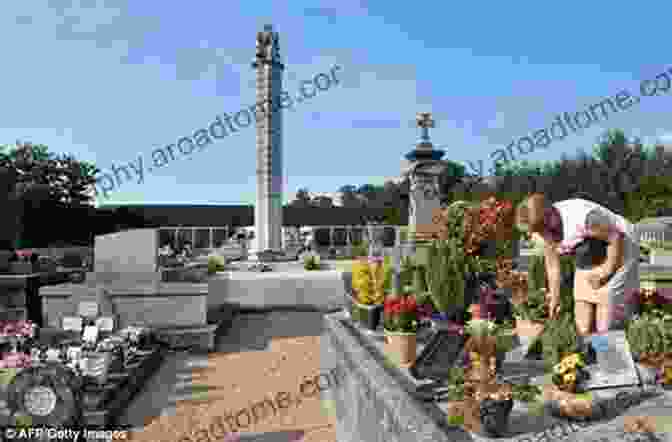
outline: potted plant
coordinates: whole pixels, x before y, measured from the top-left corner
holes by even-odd
[[[545,289],[539,289],[537,290],[529,290],[527,298],[527,302],[523,304],[518,304],[513,306],[516,326],[516,334],[522,337],[535,338],[541,335],[544,329],[544,322],[548,320],[547,302]]]
[[[385,300],[384,307],[384,327],[386,347],[386,353],[401,366],[407,366],[415,362],[416,356],[416,335],[418,328],[418,308],[415,296],[411,295],[406,295],[402,296],[390,296]]]
[[[301,258],[303,263],[304,269],[308,271],[317,270],[321,269],[320,256],[315,253],[309,252],[304,254]]]
[[[645,383],[652,383],[660,373],[666,361],[669,361],[672,354],[672,315],[666,314],[646,314],[636,316],[626,323],[626,335],[633,358]]]
[[[479,383],[474,393],[474,399],[478,406],[478,413],[482,432],[490,436],[500,437],[504,435],[508,427],[509,419],[514,404],[512,386],[509,384],[502,384],[495,382]]]
[[[465,333],[467,337],[464,350],[468,357],[467,364],[470,379],[483,382],[495,379],[496,373],[500,368],[506,353],[512,349],[514,344],[513,330],[506,326],[506,324],[498,325],[493,321],[482,319],[473,319],[466,324]]]
[[[449,425],[456,426],[460,426],[464,424],[465,416],[465,385],[464,370],[456,367],[450,367],[445,383],[445,390],[442,394],[441,399],[446,401],[445,405],[447,409],[448,421]]]
[[[437,312],[443,315],[445,319],[461,322],[465,309],[465,291],[466,285],[464,271],[464,252],[457,249],[456,243],[449,241],[435,241],[430,248],[429,264],[425,273],[425,282]]]
[[[593,414],[593,403],[591,395],[584,392],[584,383],[591,377],[585,367],[585,355],[577,352],[565,354],[559,362],[553,366],[552,385],[546,386],[545,398],[550,401],[551,409],[556,413],[564,417],[577,418],[590,418]]]
[[[358,260],[353,266],[353,276],[352,284],[354,292],[352,302],[352,307],[351,316],[353,320],[357,321],[365,328],[369,330],[373,330],[377,329],[381,319],[383,304],[385,296],[385,290],[389,288],[391,277],[391,268],[388,260],[378,257],[372,257],[365,260]]]

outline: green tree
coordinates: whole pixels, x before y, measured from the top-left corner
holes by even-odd
[[[41,211],[45,212],[51,207],[79,207],[90,205],[94,196],[95,174],[99,171],[92,163],[76,160],[73,155],[56,154],[49,152],[47,146],[17,142],[15,146],[4,145],[0,147],[0,166],[5,168],[15,179],[12,192],[8,199],[16,202],[15,209],[12,213],[4,215],[15,218],[18,226],[15,239],[20,247],[23,231],[29,219],[24,219],[27,210],[31,212],[31,217],[39,216],[35,211]]]
[[[312,201],[308,188],[301,188],[296,191],[295,199],[289,203],[289,207],[299,208],[303,208],[314,207]]]

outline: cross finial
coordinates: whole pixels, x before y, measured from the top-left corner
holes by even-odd
[[[420,143],[419,147],[426,148],[431,148],[431,144],[429,136],[429,128],[434,128],[435,126],[434,121],[431,117],[431,113],[426,112],[422,112],[417,114],[416,121],[417,125],[421,130],[421,136]]]
[[[431,116],[431,113],[427,112],[421,112],[423,113],[418,113],[416,118],[417,124],[418,127],[421,128],[426,129],[435,127],[434,121]]]

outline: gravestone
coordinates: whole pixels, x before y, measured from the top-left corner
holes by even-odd
[[[587,390],[603,388],[621,387],[639,385],[640,382],[635,364],[631,354],[628,342],[624,331],[620,330],[612,330],[605,335],[603,340],[604,346],[598,346],[597,351],[597,364],[586,367],[591,377],[586,386]]]
[[[158,252],[159,248],[158,233],[156,229],[134,229],[95,237],[94,260],[94,270],[98,272],[131,273],[152,273],[158,271]]]

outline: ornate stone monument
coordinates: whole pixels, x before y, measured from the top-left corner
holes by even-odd
[[[282,110],[279,104],[281,100],[283,64],[280,60],[278,32],[273,32],[272,25],[266,25],[263,32],[257,34],[256,58],[251,67],[256,68],[257,107],[263,106],[264,111],[257,110],[256,120],[257,134],[257,195],[255,207],[255,238],[252,244],[250,258],[253,260],[261,258],[263,252],[280,250],[282,246],[282,202],[283,198],[282,147]]]
[[[446,153],[442,150],[435,149],[429,137],[429,129],[435,127],[434,122],[431,117],[431,113],[419,113],[416,119],[417,125],[421,130],[421,137],[414,150],[405,155],[407,162],[401,174],[410,180],[409,234],[416,239],[421,239],[434,230],[432,219],[436,210],[440,209],[441,195],[439,185],[439,177],[447,166],[447,162],[441,159]]]

